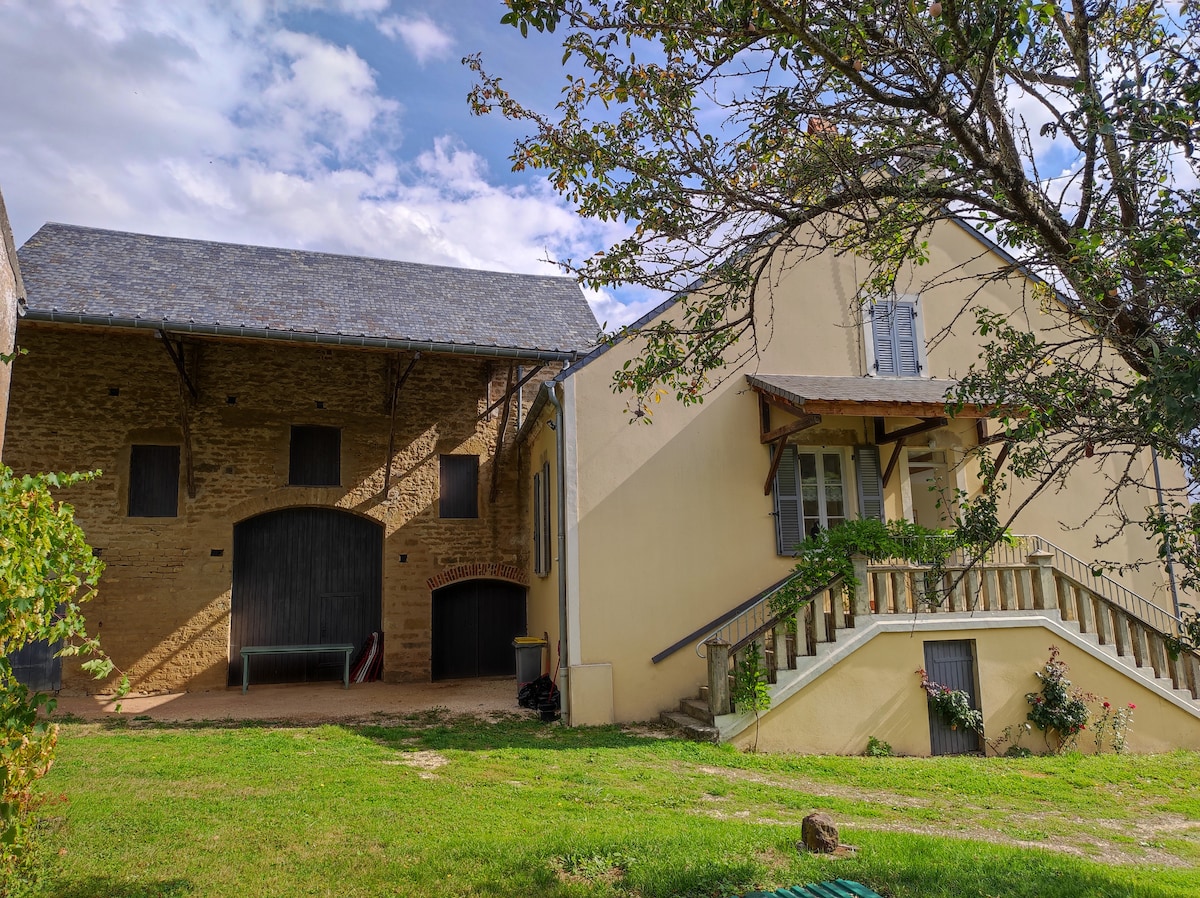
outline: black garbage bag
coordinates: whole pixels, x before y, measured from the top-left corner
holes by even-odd
[[[550,710],[557,711],[560,707],[560,691],[547,674],[543,675],[530,682],[521,685],[518,692],[518,705],[522,707],[543,712]]]

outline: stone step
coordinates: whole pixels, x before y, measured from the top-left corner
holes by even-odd
[[[707,700],[702,701],[699,699],[682,699],[679,706],[679,711],[684,714],[689,716],[702,723],[710,726],[714,724],[714,718],[710,711]]]
[[[683,737],[693,741],[708,742],[719,742],[719,730],[714,726],[709,726],[684,713],[665,711],[660,716],[661,722],[680,733]]]

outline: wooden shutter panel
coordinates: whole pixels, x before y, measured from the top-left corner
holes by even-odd
[[[897,303],[893,305],[892,324],[895,366],[896,372],[899,376],[920,376],[920,361],[917,340],[915,307],[910,303]]]
[[[871,321],[873,345],[874,345],[876,374],[883,376],[895,376],[897,373],[895,348],[893,339],[894,303],[882,302],[871,306]]]
[[[541,472],[533,474],[533,530],[534,572],[540,574],[544,572],[542,550],[543,543],[541,530],[542,518],[542,491]]]
[[[774,494],[777,540],[777,552],[781,555],[794,555],[796,548],[803,540],[800,504],[800,488],[796,460],[796,448],[788,444],[783,450],[784,455],[776,474],[774,486]]]
[[[440,460],[440,481],[439,514],[440,518],[478,518],[478,455],[441,455]]]
[[[289,485],[336,486],[341,483],[340,458],[340,428],[325,426],[292,425],[291,430],[289,460]]]
[[[549,573],[552,564],[551,541],[551,469],[548,461],[543,464],[542,475],[542,504],[539,512],[542,516],[542,523],[541,527],[543,568],[543,573]]]
[[[129,478],[128,515],[132,517],[177,517],[180,456],[180,446],[133,445],[131,449]]]
[[[855,455],[860,517],[864,519],[871,518],[883,520],[883,489],[879,453],[877,446],[858,446],[855,451]]]

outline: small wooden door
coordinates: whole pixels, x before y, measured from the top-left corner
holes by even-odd
[[[499,581],[473,579],[435,590],[432,596],[432,626],[431,671],[433,680],[469,677],[515,675],[515,651],[512,646],[513,638],[526,633],[526,592],[524,587]]]
[[[231,611],[229,685],[241,684],[241,647],[247,645],[297,645],[346,642],[359,647],[373,631],[381,630],[382,527],[374,521],[332,508],[290,508],[263,514],[237,524],[234,529],[233,585]],[[253,682],[301,682],[316,679],[341,679],[343,654],[267,655],[253,660]]]
[[[925,668],[929,679],[949,689],[965,691],[970,698],[972,708],[979,708],[976,689],[973,641],[969,640],[942,640],[924,642]],[[929,718],[932,755],[946,755],[972,753],[980,750],[980,736],[974,730],[962,728],[952,730],[930,706]]]

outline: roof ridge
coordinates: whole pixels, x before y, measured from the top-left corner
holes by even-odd
[[[71,230],[76,232],[148,239],[170,243],[228,247],[236,249],[247,249],[361,261],[368,261],[455,272],[462,271],[479,274],[519,278],[534,278],[558,281],[577,281],[574,277],[564,274],[537,274],[462,266],[444,265],[389,258],[378,256],[305,249],[283,246],[174,236],[74,224],[65,222],[47,221],[28,239],[26,244],[44,230],[51,227]]]

